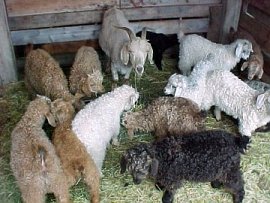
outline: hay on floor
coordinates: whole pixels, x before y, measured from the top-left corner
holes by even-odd
[[[151,180],[146,180],[142,184],[138,185],[133,184],[130,174],[120,174],[119,159],[126,149],[140,142],[149,142],[153,140],[153,135],[145,133],[137,133],[133,140],[129,140],[125,129],[121,127],[120,137],[120,146],[109,146],[108,149],[102,172],[103,176],[101,180],[100,193],[102,203],[148,203],[161,202],[162,192],[157,190]],[[9,166],[10,134],[16,124],[24,112],[29,101],[26,90],[22,81],[10,84],[5,90],[4,96],[0,98],[0,134],[0,202],[10,203],[21,202],[19,189],[17,188],[16,183]],[[270,202],[270,133],[257,133],[252,138],[251,148],[242,157],[242,161],[241,165],[245,182],[245,189],[246,193],[244,203],[263,203]],[[136,78],[132,74],[131,84],[137,88],[140,93],[140,98],[138,103],[135,108],[140,109],[142,108],[153,99],[163,95],[163,89],[167,82],[168,77],[174,72],[176,72],[177,60],[166,58],[163,62],[164,71],[160,71],[154,66],[147,64],[145,73],[141,79]],[[200,203],[219,202],[226,203],[232,202],[232,196],[223,189],[212,189],[209,183],[194,183],[186,182],[177,192],[175,198],[175,202],[179,203],[184,202]],[[230,117],[223,115],[223,120],[218,122],[214,119],[210,110],[208,116],[206,125],[208,129],[222,129],[237,133],[237,124]],[[89,202],[85,186],[82,181],[70,189],[74,203],[80,203]],[[111,74],[105,74],[105,85],[108,92],[111,84]],[[49,195],[46,202],[56,202],[52,196]]]

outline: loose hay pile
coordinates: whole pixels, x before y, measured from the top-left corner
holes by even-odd
[[[129,140],[126,131],[122,126],[119,137],[120,141],[120,146],[110,146],[107,152],[104,164],[100,190],[101,198],[101,203],[148,203],[161,202],[162,192],[157,190],[151,180],[145,181],[139,185],[134,184],[131,177],[128,173],[120,174],[119,160],[125,150],[139,142],[149,142],[154,139],[152,135],[139,133],[135,136],[133,140]],[[0,97],[0,195],[0,202],[10,203],[21,202],[19,189],[17,187],[9,165],[10,134],[16,124],[24,112],[26,107],[29,102],[26,90],[22,81],[17,83],[13,83],[6,87],[2,97]],[[252,138],[251,146],[246,155],[242,155],[242,161],[241,165],[245,182],[245,188],[246,194],[244,199],[244,203],[263,203],[270,202],[270,133],[257,133]],[[146,71],[140,80],[132,75],[131,84],[136,87],[140,93],[140,99],[134,110],[139,110],[156,97],[163,95],[163,89],[167,82],[168,77],[176,70],[176,60],[167,58],[163,62],[164,71],[159,71],[154,67],[147,64]],[[175,202],[190,202],[195,203],[208,202],[232,202],[231,195],[222,189],[215,189],[211,188],[210,183],[194,183],[186,182],[182,188],[178,190],[175,198]],[[209,112],[207,119],[207,129],[223,129],[236,133],[237,129],[235,122],[230,117],[224,116],[222,122],[217,122]],[[71,189],[72,198],[75,203],[80,203],[89,202],[85,185],[80,182]],[[111,75],[107,74],[104,76],[106,90],[109,91],[111,84]],[[48,196],[47,203],[55,202],[53,196]]]

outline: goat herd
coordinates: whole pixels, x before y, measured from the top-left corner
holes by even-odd
[[[237,39],[229,45],[216,44],[198,35],[185,35],[180,31],[178,35],[179,45],[179,68],[183,75],[173,73],[164,89],[164,94],[171,94],[175,97],[159,97],[145,108],[136,112],[129,111],[123,115],[122,123],[131,139],[136,130],[154,132],[157,141],[147,144],[139,144],[127,150],[120,160],[121,172],[129,171],[133,178],[134,183],[138,184],[147,177],[151,177],[163,192],[162,203],[172,203],[176,191],[184,180],[199,182],[211,182],[212,187],[224,186],[232,193],[234,203],[241,203],[244,197],[244,183],[240,167],[240,156],[247,148],[252,132],[270,121],[270,91],[267,86],[259,82],[244,82],[230,72],[241,59],[247,60],[241,69],[248,68],[249,79],[256,77],[261,78],[263,73],[263,63],[261,53],[255,42],[244,39]],[[142,77],[146,59],[153,64],[153,56],[160,70],[162,53],[155,53],[156,49],[146,38],[146,29],[142,30],[141,37],[137,37],[121,10],[112,7],[105,12],[99,39],[99,44],[110,60],[113,83],[113,91],[104,94],[102,71],[98,55],[92,47],[83,46],[77,52],[68,81],[59,65],[46,51],[39,49],[31,50],[27,56],[25,67],[25,84],[33,99],[29,104],[25,113],[12,132],[11,167],[20,189],[23,201],[27,203],[45,202],[45,193],[54,193],[58,202],[66,203],[71,201],[67,190],[81,178],[88,185],[91,202],[96,203],[100,201],[99,195],[100,177],[107,146],[111,143],[119,145],[118,136],[123,112],[131,109],[138,99],[139,93],[129,85],[116,86],[121,73],[127,82],[132,70]],[[221,119],[221,110],[239,120],[239,136],[222,130],[205,130],[204,124],[207,110],[216,105],[215,114],[217,119]],[[42,127],[46,119],[55,128],[50,141]],[[82,102],[84,97],[90,97],[98,93],[103,94],[86,105]]]

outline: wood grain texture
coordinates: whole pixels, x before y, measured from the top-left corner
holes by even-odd
[[[13,47],[10,38],[9,27],[7,21],[6,10],[5,6],[4,1],[0,1],[0,52],[0,85],[6,84],[17,80],[17,76],[16,69],[15,59]]]
[[[75,41],[94,39],[97,39],[101,26],[99,25],[86,25],[82,26],[73,26],[57,28],[35,29],[27,30],[11,31],[11,37],[13,45],[39,44],[60,42]],[[151,28],[151,32],[152,31],[159,33],[171,34],[179,32],[179,20],[160,20],[158,21],[145,21],[131,22],[136,32],[140,31],[144,27]],[[208,30],[209,18],[199,18],[197,19],[187,19],[182,21],[182,26],[185,33],[196,33],[207,32]]]

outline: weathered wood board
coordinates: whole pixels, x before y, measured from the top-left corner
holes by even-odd
[[[76,41],[92,39],[97,39],[100,29],[101,25],[86,25],[82,26],[76,26],[53,28],[39,29],[25,30],[11,31],[11,37],[13,45],[25,45],[30,43],[35,44],[52,43],[59,42]],[[179,20],[160,20],[158,21],[139,21],[130,23],[133,25],[136,32],[140,31],[144,27],[150,28],[153,32],[169,34],[177,33],[179,30]],[[207,32],[208,30],[209,18],[202,18],[200,19],[187,19],[181,21],[183,30],[186,33],[196,33]]]
[[[42,28],[62,26],[66,26],[92,24],[98,24],[102,22],[103,10],[93,10],[91,11],[71,12],[47,14],[33,15],[14,17],[9,17],[9,22],[10,30],[20,30],[38,28]],[[132,8],[122,9],[125,15],[130,21],[153,20],[177,18],[181,17],[185,18],[190,17],[207,17],[209,14],[209,5],[189,5],[181,6],[176,6],[157,7]],[[221,6],[220,4],[215,6]]]
[[[6,84],[12,81],[16,81],[17,79],[17,73],[15,61],[15,58],[13,50],[13,46],[10,39],[10,35],[8,25],[4,1],[0,1],[0,40],[1,38],[0,45],[0,85]]]

